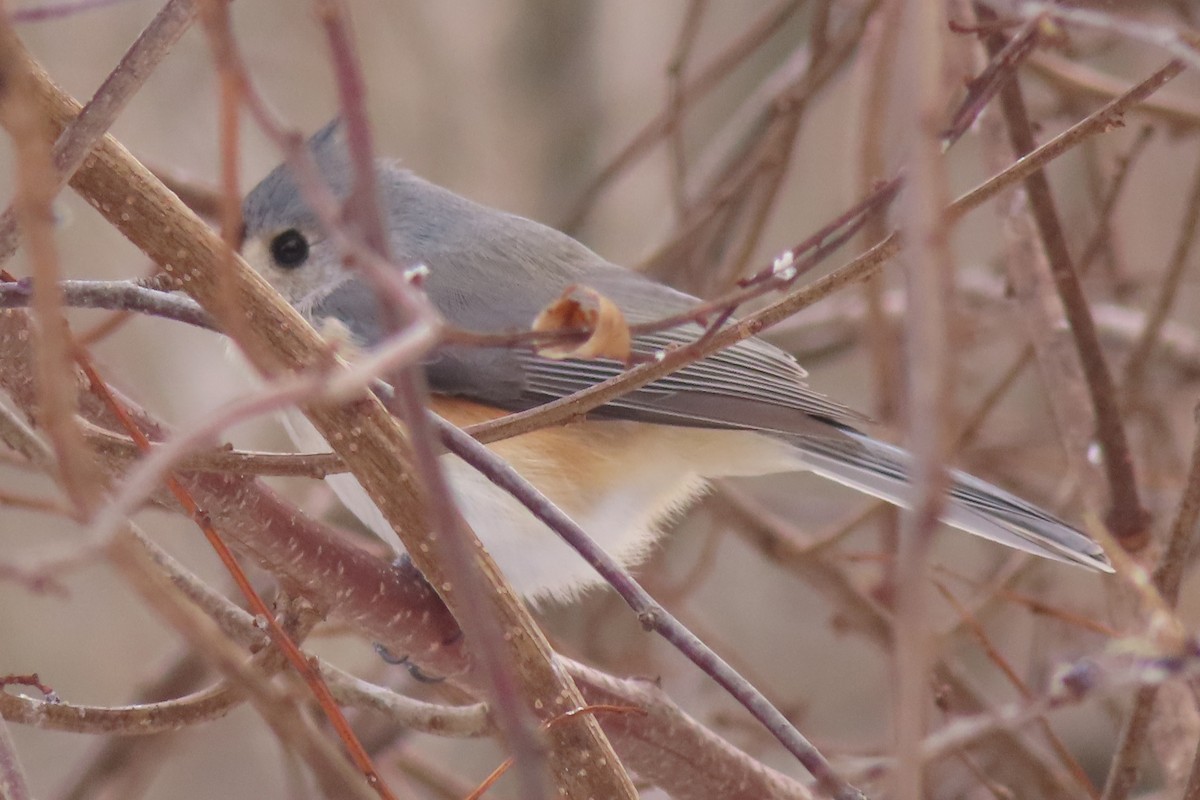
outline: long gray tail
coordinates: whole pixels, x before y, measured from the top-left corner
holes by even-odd
[[[957,470],[951,470],[950,477],[952,481],[942,519],[947,524],[990,540],[1043,557],[1111,573],[1113,568],[1100,546],[1090,538],[1043,510],[999,488]],[[916,493],[906,477],[913,457],[905,451],[848,428],[839,428],[839,433],[828,438],[805,436],[790,439],[801,452],[801,459],[812,472],[904,508],[910,508]]]

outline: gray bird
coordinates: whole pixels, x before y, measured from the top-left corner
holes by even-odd
[[[704,491],[707,479],[807,470],[905,508],[914,500],[907,452],[858,431],[864,417],[806,387],[806,373],[788,353],[752,337],[600,407],[586,420],[504,440],[490,446],[581,525],[608,552],[627,565],[643,559],[668,520]],[[389,163],[378,163],[377,180],[394,262],[405,267],[424,265],[427,295],[449,324],[482,333],[526,330],[539,312],[572,285],[590,286],[615,303],[630,323],[649,322],[693,307],[699,300],[603,259],[575,240],[542,224],[475,203]],[[281,165],[252,190],[243,204],[246,259],[316,326],[335,318],[361,347],[377,345],[386,333],[372,286],[350,269],[304,200],[290,172]],[[549,359],[528,348],[441,346],[425,365],[436,412],[461,425],[484,421],[560,398],[620,373],[624,365],[611,359]],[[566,599],[601,580],[583,560],[509,496],[452,456],[443,459],[464,515],[515,588],[529,597]],[[1111,573],[1109,560],[1094,541],[1044,510],[972,476],[954,470],[942,519],[949,525],[1028,553]],[[309,140],[322,175],[340,198],[350,191],[350,170],[339,125],[335,122]],[[390,528],[352,475],[327,478],[340,499],[371,529],[388,540]],[[689,324],[632,339],[633,353],[646,357],[695,339],[703,329]],[[287,419],[298,447],[322,448],[326,443],[297,411]]]

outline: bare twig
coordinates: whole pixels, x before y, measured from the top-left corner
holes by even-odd
[[[173,589],[140,547],[132,533],[128,531],[114,539],[111,556],[137,591],[150,601],[152,607],[209,659],[240,689],[247,692],[250,699],[278,738],[303,754],[306,762],[325,790],[338,796],[366,800],[377,793],[385,798],[393,796],[378,779],[365,781],[336,748],[307,721],[285,691],[272,686],[245,662],[242,650],[224,637],[212,622]]]
[[[945,212],[948,191],[939,120],[949,96],[944,80],[945,34],[944,4],[922,0],[894,4],[892,21],[899,25],[897,84],[892,93],[908,112],[901,116],[895,135],[900,136],[907,154],[908,185],[899,212],[906,247],[904,278],[911,313],[906,322],[908,444],[914,458],[910,473],[915,492],[913,506],[902,518],[895,573],[896,593],[893,658],[893,745],[898,763],[892,782],[893,795],[904,800],[919,800],[925,795],[919,744],[925,733],[928,665],[933,661],[928,610],[927,560],[945,499],[948,420],[952,407],[950,303],[953,291],[953,272],[949,249],[951,219]]]
[[[860,128],[858,184],[861,192],[888,172],[885,151],[888,137],[886,122],[891,90],[894,86],[889,66],[895,62],[899,26],[886,24],[888,14],[876,15],[865,35],[859,65],[863,87],[862,108],[863,122]],[[885,276],[877,275],[864,282],[862,294],[865,300],[867,325],[866,340],[871,359],[875,418],[884,426],[894,426],[902,415],[904,400],[902,341],[894,317],[887,318],[884,306]],[[893,555],[899,545],[900,511],[893,508],[886,510],[881,532],[882,550]],[[864,245],[880,241],[889,234],[889,221],[883,213],[876,213],[866,219],[861,240]],[[886,559],[882,563],[877,591],[882,598],[895,598],[895,559]]]
[[[987,656],[1001,671],[1009,682],[1026,702],[1034,701],[1034,693],[992,643],[980,621],[940,582],[935,581],[934,585],[942,596],[955,610]],[[1100,794],[1082,767],[1069,751],[1061,739],[1054,731],[1046,717],[1039,717],[1035,722],[1057,757],[1065,765],[1080,787],[1090,797],[1098,800]]]
[[[1017,160],[1011,168],[991,178],[957,199],[954,204],[956,213],[978,206],[1018,180],[1023,180],[1041,170],[1047,164],[1078,145],[1085,139],[1111,129],[1114,124],[1120,124],[1123,115],[1143,102],[1160,88],[1183,71],[1183,62],[1172,61],[1104,106],[1044,144]],[[1018,84],[1010,83],[1010,89]]]
[[[1096,229],[1088,241],[1079,260],[1078,268],[1081,275],[1087,275],[1094,259],[1112,243],[1112,215],[1136,160],[1145,150],[1152,137],[1154,129],[1148,125],[1142,127],[1134,141],[1125,154],[1118,159],[1116,170],[1098,205],[1097,215],[1098,219]]]
[[[1022,17],[1047,15],[1060,22],[1112,32],[1124,38],[1141,41],[1161,49],[1195,69],[1200,69],[1200,51],[1196,47],[1195,34],[1189,35],[1173,26],[1143,23],[1125,16],[1087,8],[1076,8],[1033,0],[1017,0],[1004,5],[1012,5],[1011,10]]]
[[[210,450],[200,450],[179,456],[174,466],[182,472],[215,472],[248,475],[265,475],[306,477],[318,479],[348,471],[342,459],[335,453],[284,453],[249,451],[220,447]],[[142,455],[136,443],[128,437],[85,423],[84,434],[93,448],[104,457],[127,462],[134,460]],[[156,444],[151,449],[152,453],[160,446]]]
[[[12,21],[17,24],[38,22],[57,19],[123,2],[125,0],[69,0],[65,2],[54,2],[44,3],[40,5],[25,7],[10,12],[9,16]]]
[[[1192,187],[1186,203],[1181,227],[1166,268],[1159,293],[1152,306],[1141,335],[1128,356],[1125,366],[1125,392],[1136,393],[1152,359],[1164,326],[1174,305],[1200,226],[1200,168],[1198,168],[1192,182]]]
[[[550,746],[547,750],[536,720],[555,717],[583,703],[577,688],[553,666],[549,645],[497,570],[489,570],[477,540],[460,515],[441,465],[427,406],[429,393],[419,366],[406,366],[395,377],[395,402],[409,431],[409,443],[423,491],[430,538],[447,581],[438,588],[454,590],[459,606],[456,616],[473,648],[497,723],[515,759],[523,797],[549,798],[551,777],[559,793],[634,798],[637,793],[594,717],[586,714],[546,731]],[[375,182],[376,166],[364,101],[365,86],[341,1],[317,0],[317,11],[326,33],[338,87],[353,180],[343,213],[365,245],[385,260],[390,260],[390,244]],[[385,331],[421,324],[438,316],[413,286],[401,285],[392,295],[400,302],[379,304]],[[367,268],[365,274],[385,299],[389,289],[386,273]]]
[[[169,0],[142,33],[72,123],[58,138],[54,146],[54,161],[58,176],[48,180],[43,190],[53,197],[66,183],[96,143],[106,132],[133,96],[191,24],[195,16],[194,0]],[[15,215],[10,208],[0,218],[0,265],[8,260],[17,247],[18,235]]]
[[[677,108],[680,112],[717,85],[745,59],[752,54],[794,13],[804,4],[798,0],[780,0],[752,23],[727,49],[697,71],[696,77],[680,87]],[[597,175],[559,225],[562,230],[569,231],[578,227],[604,188],[640,158],[670,130],[670,113],[660,114],[648,123],[630,141]]]
[[[59,480],[77,513],[83,517],[91,516],[100,497],[99,476],[75,418],[75,396],[71,389],[70,368],[73,344],[62,314],[62,301],[59,288],[60,268],[54,234],[52,205],[55,183],[48,124],[37,104],[35,83],[23,68],[18,52],[0,48],[0,115],[13,138],[17,183],[12,220],[23,231],[33,279],[32,309],[37,322],[35,346],[39,349],[36,364],[39,399],[38,415],[54,449]],[[8,20],[0,17],[0,26],[8,27]]]
[[[1109,489],[1109,507],[1105,521],[1126,549],[1137,550],[1148,542],[1149,515],[1139,499],[1132,459],[1125,436],[1116,387],[1101,348],[1087,300],[1076,273],[1045,173],[1038,170],[1024,179],[1032,210],[1067,317],[1087,380],[1090,398],[1096,414],[1097,438],[1103,453],[1104,467]],[[1000,98],[1012,145],[1018,156],[1024,156],[1037,149],[1020,85],[1013,81],[1001,89]],[[993,34],[986,39],[989,52],[995,54],[1004,47],[1003,35]],[[1182,68],[1182,62],[1173,62],[1159,72],[1174,75]]]
[[[952,117],[950,124],[942,134],[944,145],[948,149],[972,126],[982,110],[994,97],[1004,83],[1015,79],[1019,68],[1031,55],[1039,43],[1039,29],[1043,20],[1039,17],[1033,17],[1027,21],[989,61],[984,69],[970,82],[966,96]]]
[[[1122,96],[1130,90],[1130,84],[1082,64],[1051,53],[1036,53],[1027,63],[1031,71],[1058,88],[1090,96],[1106,101]],[[1178,128],[1192,128],[1200,126],[1200,104],[1191,103],[1188,99],[1165,92],[1156,95],[1138,106],[1137,112],[1163,121]]]
[[[614,559],[591,540],[582,528],[500,458],[459,429],[445,421],[437,420],[436,424],[442,441],[450,451],[468,463],[493,483],[515,497],[539,519],[547,525],[599,572],[637,614],[643,626],[659,633],[731,694],[775,736],[813,775],[822,793],[839,800],[851,800],[863,797],[861,792],[844,781],[815,747],[756,689],[648,594]]]
[[[1178,599],[1179,589],[1187,554],[1200,522],[1200,406],[1194,418],[1196,429],[1189,470],[1167,543],[1152,576],[1153,586],[1161,595],[1169,610],[1174,608]],[[1151,685],[1138,690],[1120,737],[1116,755],[1111,763],[1102,800],[1125,800],[1136,783],[1140,771],[1141,753],[1149,727],[1157,694],[1156,687]],[[1151,632],[1164,626],[1177,625],[1177,621],[1163,618],[1159,610],[1151,606],[1148,626]]]
[[[684,76],[709,0],[690,0],[681,25],[674,51],[667,65],[668,93],[666,113],[672,169],[671,186],[677,214],[681,219],[685,216],[688,201],[685,188],[686,184],[687,170],[684,129],[684,97],[683,92]]]
[[[59,282],[63,305],[70,307],[130,311],[177,321],[211,330],[216,329],[212,318],[193,300],[184,295],[160,291],[144,287],[133,281],[64,280]],[[28,307],[32,299],[32,286],[28,281],[0,282],[0,308],[15,308]]]

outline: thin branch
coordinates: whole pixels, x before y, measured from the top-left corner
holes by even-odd
[[[716,86],[778,30],[804,4],[799,0],[780,0],[756,19],[721,53],[697,72],[696,77],[682,86],[679,91],[678,110],[682,111]],[[568,232],[578,227],[601,193],[610,183],[649,151],[670,129],[670,111],[661,113],[643,127],[628,143],[597,175],[572,207],[558,227]]]
[[[1200,227],[1200,164],[1198,164],[1185,207],[1181,227],[1166,268],[1159,293],[1152,306],[1141,335],[1128,356],[1125,367],[1125,389],[1127,393],[1136,393],[1152,360],[1164,326],[1175,303]]]
[[[7,800],[33,800],[34,795],[30,790],[28,782],[23,770],[15,744],[6,722],[0,718],[0,798]]]
[[[942,596],[954,609],[992,663],[996,665],[1025,702],[1032,702],[1035,698],[1033,692],[996,648],[988,636],[982,624],[942,583],[934,580],[934,585]],[[1071,754],[1067,747],[1051,726],[1048,719],[1044,716],[1036,719],[1036,723],[1058,759],[1063,763],[1079,785],[1088,796],[1098,800],[1099,792],[1079,763]]]
[[[1095,258],[1111,246],[1112,240],[1112,217],[1118,200],[1121,196],[1135,161],[1145,150],[1152,137],[1154,130],[1151,126],[1147,125],[1142,127],[1129,149],[1118,159],[1116,171],[1111,180],[1098,205],[1097,214],[1098,220],[1096,228],[1086,245],[1080,258],[1078,267],[1080,275],[1087,275]]]
[[[1101,108],[1031,152],[1023,154],[1009,169],[993,177],[956,199],[952,211],[958,213],[974,208],[1018,181],[1023,180],[1043,169],[1045,165],[1081,143],[1084,139],[1109,130],[1122,122],[1123,115],[1143,102],[1160,88],[1183,71],[1184,63],[1173,60]],[[1010,89],[1019,84],[1011,83]]]
[[[58,19],[124,2],[126,0],[68,0],[64,2],[49,2],[38,5],[22,7],[9,13],[10,20],[18,24],[33,23]]]
[[[428,406],[428,390],[421,367],[408,364],[394,379],[396,406],[408,429],[413,464],[424,495],[429,537],[446,581],[438,586],[445,592],[453,586],[457,618],[471,646],[499,729],[513,756],[523,798],[549,798],[553,792],[569,795],[635,798],[637,793],[594,717],[585,715],[542,732],[538,724],[582,705],[582,697],[570,680],[554,669],[552,651],[529,614],[488,559],[460,513],[440,461]],[[390,242],[376,184],[376,162],[365,107],[365,83],[346,17],[346,6],[339,0],[316,0],[318,15],[326,34],[339,96],[353,183],[342,214],[364,245],[386,261],[391,261]],[[393,294],[398,303],[380,302],[378,310],[385,331],[392,332],[439,318],[415,287],[402,283]],[[381,298],[388,298],[389,280],[396,270],[372,269],[368,263],[363,271]]]
[[[1087,66],[1051,53],[1042,52],[1034,55],[1026,64],[1032,72],[1056,88],[1090,96],[1101,100],[1108,101],[1126,94],[1130,88],[1129,83]],[[1189,128],[1200,127],[1200,104],[1193,103],[1186,98],[1163,92],[1148,99],[1137,108],[1137,112],[1159,119],[1176,128]]]
[[[1097,29],[1117,34],[1124,38],[1143,42],[1166,51],[1174,58],[1189,65],[1194,69],[1200,69],[1200,52],[1197,48],[1194,34],[1190,37],[1173,26],[1142,23],[1125,16],[1087,8],[1079,8],[1031,0],[1021,0],[1013,3],[1013,11],[1023,17],[1046,15],[1062,23]]]
[[[16,193],[10,221],[24,234],[25,250],[33,278],[32,312],[37,322],[35,344],[37,355],[35,365],[39,398],[38,418],[54,450],[58,480],[79,516],[86,517],[93,513],[100,499],[99,476],[75,418],[75,395],[71,389],[70,366],[74,344],[62,314],[62,301],[58,285],[61,270],[55,237],[52,207],[55,184],[51,148],[48,138],[50,127],[37,103],[35,82],[24,70],[18,53],[0,48],[0,114],[12,137],[16,167]],[[10,37],[9,21],[0,16],[0,25]]]
[[[935,0],[910,0],[894,4],[885,20],[899,26],[895,98],[905,110],[895,130],[907,155],[908,184],[898,211],[905,242],[904,277],[910,310],[905,326],[908,426],[906,439],[913,456],[909,476],[914,489],[914,503],[902,516],[895,571],[896,594],[892,664],[893,749],[899,762],[890,789],[899,800],[920,800],[924,795],[925,780],[918,749],[926,727],[928,669],[932,659],[927,570],[934,532],[947,498],[948,419],[952,410],[952,356],[949,306],[953,295],[953,269],[949,246],[952,218],[945,211],[948,199],[947,169],[942,154],[939,118],[949,99],[946,80],[945,5]]]
[[[481,473],[485,478],[517,499],[587,561],[618,593],[636,614],[643,627],[657,632],[737,699],[768,731],[796,757],[814,777],[822,793],[839,800],[851,800],[864,797],[862,792],[845,782],[821,754],[764,696],[647,593],[614,558],[602,549],[567,515],[498,456],[452,424],[437,418],[435,423],[442,442],[450,451]]]
[[[1184,567],[1200,518],[1200,406],[1194,415],[1195,433],[1190,465],[1166,546],[1159,559],[1152,577],[1153,586],[1161,595],[1169,611],[1176,606]],[[1142,748],[1148,731],[1157,694],[1155,686],[1145,686],[1135,694],[1134,702],[1121,734],[1116,754],[1110,766],[1102,800],[1126,800],[1136,783],[1140,770]],[[1179,624],[1177,620],[1167,619],[1151,606],[1150,618],[1146,622],[1151,636],[1156,629]]]
[[[186,453],[178,456],[173,465],[181,472],[212,472],[251,475],[304,477],[319,479],[348,471],[341,457],[332,452],[314,453],[283,453],[239,450],[221,447],[215,449]],[[84,434],[93,448],[104,457],[129,462],[143,456],[142,452],[131,438],[85,423]],[[150,452],[157,450],[161,445],[153,444]]]
[[[1132,458],[1126,439],[1115,385],[1100,344],[1086,296],[1076,274],[1046,174],[1039,170],[1024,178],[1030,204],[1086,377],[1090,398],[1096,414],[1096,435],[1102,451],[1109,492],[1109,507],[1105,521],[1122,545],[1130,550],[1137,550],[1148,542],[1149,514],[1142,505],[1138,493]],[[1012,146],[1020,158],[1036,150],[1032,127],[1019,83],[1011,82],[1001,89],[1000,99]],[[995,54],[1004,47],[1004,35],[994,34],[987,38],[988,51]],[[1182,68],[1182,62],[1172,62],[1159,73],[1173,76]]]
[[[942,135],[944,147],[948,149],[973,125],[984,107],[989,104],[1004,83],[1016,79],[1019,68],[1032,54],[1040,42],[1040,30],[1043,20],[1040,16],[1028,20],[988,62],[984,69],[968,84],[967,95],[953,115],[950,123]],[[950,28],[956,32],[966,33],[970,30],[959,30],[952,20]]]
[[[336,796],[366,800],[376,795],[392,797],[378,778],[365,780],[340,751],[330,742],[302,715],[286,690],[274,686],[245,662],[242,648],[229,641],[203,613],[195,608],[168,583],[137,541],[130,527],[111,544],[111,556],[137,592],[147,600],[150,606],[207,658],[240,690],[245,692],[279,740],[298,750],[324,790]]]
[[[684,97],[683,92],[684,76],[709,0],[690,0],[684,14],[675,47],[667,66],[668,95],[666,112],[672,170],[671,179],[671,188],[677,214],[681,219],[685,216],[688,203],[686,192],[687,175],[686,144],[684,133]]]
[[[48,181],[44,189],[51,197],[57,194],[83,162],[84,159],[124,109],[127,104],[191,25],[196,13],[193,0],[168,0],[96,91],[92,98],[59,136],[54,145],[53,157],[58,176]],[[10,208],[0,218],[0,264],[5,263],[16,249],[19,240],[15,214]]]
[[[62,280],[58,282],[64,305],[71,307],[134,312],[176,321],[209,330],[217,330],[213,319],[193,300],[185,295],[148,288],[131,281]],[[32,300],[32,285],[26,281],[0,282],[0,308],[17,308],[28,307]]]

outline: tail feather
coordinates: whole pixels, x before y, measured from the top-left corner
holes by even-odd
[[[941,519],[947,524],[998,543],[1043,557],[1111,573],[1113,568],[1100,546],[1088,537],[1045,511],[999,488],[954,469],[950,474],[952,483]],[[792,440],[800,451],[803,462],[812,472],[904,508],[910,508],[915,498],[915,490],[907,478],[912,455],[899,448],[878,441],[851,429],[841,427],[839,437],[798,437]]]

